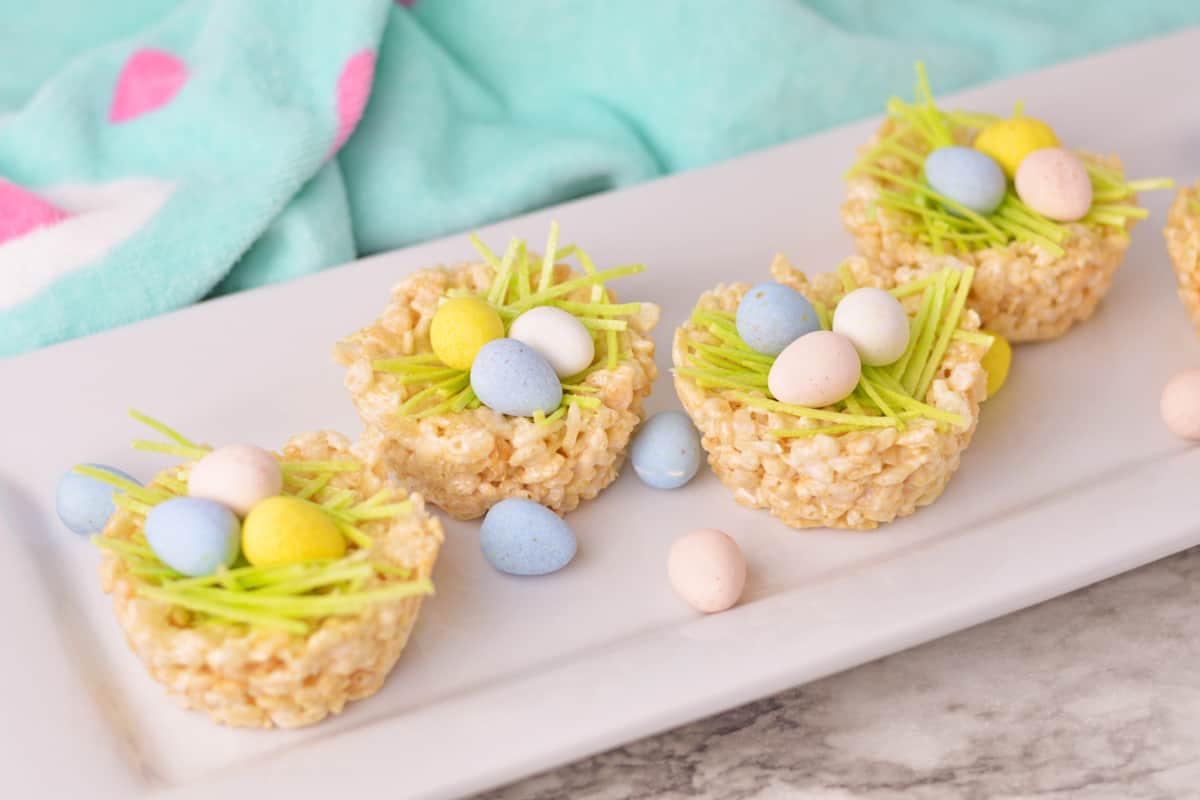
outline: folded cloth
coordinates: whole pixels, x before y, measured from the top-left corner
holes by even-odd
[[[924,58],[941,92],[1200,21],[1200,3],[1144,0],[1133,13],[1126,2],[1011,0],[923,0],[919,6],[870,0],[571,0],[401,0],[296,3],[292,0],[124,0],[120,3],[0,0],[0,329],[0,355],[9,355],[176,309],[210,296],[309,274],[367,253],[409,244],[560,201],[720,160],[879,111],[889,94],[908,92],[913,61]]]

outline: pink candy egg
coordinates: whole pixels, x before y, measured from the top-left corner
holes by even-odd
[[[277,460],[269,451],[249,444],[233,444],[214,449],[202,458],[192,467],[188,481],[188,494],[193,497],[212,500],[224,505],[240,516],[245,516],[258,503],[281,492],[283,482],[281,469]]]
[[[1052,147],[1035,150],[1020,162],[1015,175],[1015,188],[1020,199],[1032,209],[1053,220],[1066,222],[1079,220],[1089,212],[1093,198],[1091,181],[1081,160],[1072,152],[1063,148]]]
[[[670,549],[667,566],[670,584],[678,596],[695,609],[707,613],[724,611],[736,604],[742,593],[746,577],[746,562],[738,544],[724,532],[714,529],[697,529],[677,539]]]
[[[1167,427],[1173,434],[1182,438],[1200,441],[1200,369],[1188,369],[1174,376],[1164,387],[1160,401],[1160,413]]]
[[[795,340],[778,355],[768,374],[768,386],[772,395],[780,402],[816,408],[827,406],[842,400],[854,391],[861,373],[861,361],[854,345],[848,337],[822,330],[809,333]]]

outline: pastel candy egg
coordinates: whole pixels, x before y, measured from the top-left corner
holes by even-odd
[[[633,439],[630,456],[633,469],[643,483],[658,489],[673,489],[681,487],[688,483],[698,471],[702,460],[702,452],[699,434],[688,416],[680,411],[666,411],[654,415],[645,421]]]
[[[746,577],[746,564],[744,556],[736,541],[722,531],[711,529],[698,529],[677,539],[670,548],[667,565],[669,582],[678,596],[695,609],[707,613],[724,611],[736,604],[743,591]]]
[[[480,349],[470,370],[470,383],[478,399],[489,408],[502,414],[530,417],[538,410],[548,414],[557,409],[562,400],[562,389],[560,381],[552,366],[531,347],[514,339],[503,338],[488,342]]]
[[[997,208],[1003,200],[1007,187],[1005,174],[995,160],[985,153],[970,148],[953,146],[940,148],[929,154],[924,163],[925,177],[931,187],[944,196],[967,208],[980,214],[989,214]]]
[[[116,509],[111,497],[120,490],[102,480],[71,471],[61,477],[56,488],[56,511],[61,521],[74,533],[84,535],[101,532]],[[87,464],[91,467],[137,484],[136,479],[116,468],[98,464]]]
[[[1160,409],[1162,418],[1167,427],[1174,435],[1186,439],[1200,441],[1200,369],[1189,369],[1177,374],[1165,385],[1160,400]]]
[[[430,331],[431,345],[436,356],[446,365],[455,369],[468,370],[481,347],[488,342],[504,336],[504,325],[497,312],[484,301],[476,297],[463,296],[449,299],[438,308],[431,323]]]
[[[256,505],[245,518],[242,533],[242,550],[248,562],[256,567],[296,563],[318,559],[334,559],[342,557],[346,551],[345,539],[328,514],[315,504],[291,496],[274,496]]]
[[[861,373],[861,362],[853,343],[847,338],[837,333],[822,330],[807,334],[791,344],[777,357],[768,374],[768,386],[771,393],[780,402],[816,408],[827,406],[842,400],[854,391]]]
[[[1012,351],[1011,346],[1005,338],[993,332],[987,331],[981,332],[993,337],[993,344],[981,360],[981,365],[987,374],[987,392],[988,398],[993,397],[1006,382],[1010,369],[1012,357]]]
[[[509,329],[509,338],[522,342],[532,348],[548,362],[561,379],[580,373],[590,365],[595,355],[594,341],[588,330],[576,317],[560,308],[545,306],[526,311],[513,321]]]
[[[240,528],[237,517],[228,508],[213,500],[191,497],[176,497],[157,504],[147,513],[145,521],[145,534],[147,542],[157,557],[165,564],[180,573],[190,576],[208,575],[233,564],[238,557]]]
[[[257,503],[282,492],[282,473],[277,459],[268,451],[249,444],[235,444],[214,449],[194,464],[190,472],[188,483],[188,496],[210,499],[223,504],[240,516],[245,516]]]
[[[1019,164],[1033,151],[1044,148],[1057,146],[1059,141],[1053,130],[1042,121],[1028,117],[1016,117],[998,121],[983,129],[977,136],[973,144],[974,148],[992,157],[1002,168],[1007,176],[1011,177],[1015,176]]]
[[[790,287],[776,282],[764,282],[753,287],[743,295],[736,313],[736,328],[743,341],[755,351],[768,355],[777,355],[792,342],[804,335],[820,328],[820,324],[813,306],[801,293]]]
[[[577,549],[576,537],[567,523],[547,508],[531,500],[520,498],[508,498],[492,506],[486,515],[480,529],[480,544],[483,556],[492,567],[504,573],[525,576],[542,575],[552,573],[566,566],[573,558]]]
[[[843,336],[852,342],[863,365],[882,366],[896,362],[907,349],[910,339],[910,320],[900,302],[888,292],[874,287],[864,287],[852,291],[843,297],[835,309],[832,321],[832,331]]]
[[[1026,205],[1049,219],[1066,222],[1079,220],[1086,215],[1091,207],[1093,196],[1091,180],[1081,160],[1071,151],[1055,147],[1048,147],[1031,152],[1021,163],[1016,172],[1015,185],[1017,194]]]

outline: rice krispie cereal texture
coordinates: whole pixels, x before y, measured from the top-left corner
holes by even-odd
[[[185,610],[136,594],[138,580],[119,557],[106,550],[100,566],[102,586],[113,598],[116,616],[131,648],[181,707],[206,711],[214,720],[228,725],[267,728],[305,726],[341,711],[347,702],[367,697],[379,689],[404,648],[420,610],[422,598],[418,596],[371,604],[358,615],[325,617],[306,637],[275,630],[218,624],[189,625]],[[421,496],[407,495],[412,504],[412,514],[362,523],[362,530],[374,539],[370,559],[410,570],[412,579],[430,578],[443,536],[440,524],[425,511]],[[363,472],[336,473],[330,485],[349,489],[365,497],[390,486],[384,468],[337,433],[321,432],[293,437],[283,449],[288,460],[324,460],[353,457],[365,463]],[[102,535],[121,540],[131,540],[137,529],[135,515],[118,508]],[[381,588],[387,581],[376,575],[363,588]],[[397,489],[397,501],[405,494]]]
[[[859,174],[850,179],[842,212],[843,223],[856,242],[857,250],[868,259],[890,287],[942,270],[951,259],[965,262],[977,268],[968,304],[978,312],[983,327],[1015,343],[1051,339],[1061,336],[1073,325],[1089,318],[1111,286],[1113,275],[1123,259],[1134,220],[1130,219],[1125,229],[1095,224],[1066,223],[1071,237],[1062,245],[1066,255],[1057,256],[1035,243],[1016,241],[1002,247],[991,247],[964,253],[938,254],[908,231],[916,220],[912,214],[874,205],[885,183],[878,177]],[[893,155],[881,161],[888,171],[911,179],[919,174],[920,168]],[[1079,153],[1080,158],[1124,172],[1120,158]],[[870,150],[893,131],[895,123],[888,119],[862,151]],[[929,150],[923,139],[915,135],[902,138],[900,143],[922,154]],[[958,131],[963,144],[968,144],[964,131]]]
[[[642,405],[657,375],[651,331],[658,319],[658,306],[646,302],[619,335],[620,351],[630,353],[613,369],[600,369],[590,374],[583,383],[596,388],[602,405],[593,411],[572,404],[563,418],[541,425],[531,419],[505,416],[485,407],[419,419],[397,413],[398,406],[416,389],[400,384],[396,376],[374,371],[373,360],[432,352],[428,330],[441,298],[453,287],[482,292],[490,285],[495,271],[487,264],[470,263],[451,268],[421,270],[397,284],[380,320],[335,345],[334,359],[348,368],[344,382],[365,425],[363,444],[378,451],[395,479],[419,492],[458,520],[478,518],[497,502],[510,496],[531,499],[563,514],[596,495],[616,478],[632,433],[643,417]],[[554,285],[579,276],[561,263],[554,268]],[[566,295],[567,300],[588,302],[590,289],[586,287]],[[606,353],[603,336],[597,346],[598,354]]]
[[[1194,187],[1181,187],[1169,211],[1167,224],[1164,230],[1168,253],[1176,275],[1179,296],[1194,326],[1200,331],[1200,205],[1200,182]]]
[[[964,425],[941,430],[929,419],[909,420],[904,431],[888,428],[781,439],[771,435],[770,430],[813,427],[817,422],[755,407],[737,400],[735,392],[700,387],[690,378],[676,374],[675,387],[682,404],[700,431],[710,466],[742,506],[766,509],[792,528],[820,527],[869,530],[933,502],[945,488],[976,428],[980,402],[986,397],[986,374],[980,364],[985,347],[953,340],[924,401],[940,409],[963,416]],[[819,274],[810,280],[778,256],[770,269],[773,279],[831,307],[844,290],[836,273]],[[700,296],[699,307],[734,312],[749,284],[720,285]],[[687,338],[720,345],[708,332],[688,321],[675,331],[672,360],[677,367],[684,365]],[[859,256],[846,261],[859,286],[885,286],[879,270]],[[979,329],[979,315],[967,309],[959,322],[962,329]],[[905,304],[918,302],[914,295]]]

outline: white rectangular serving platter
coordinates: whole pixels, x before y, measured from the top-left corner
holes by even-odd
[[[435,576],[439,594],[428,602],[410,645],[382,692],[323,724],[297,731],[233,731],[175,707],[127,649],[96,579],[94,549],[62,528],[53,514],[53,488],[59,474],[80,460],[119,465],[145,478],[167,462],[126,446],[141,431],[124,414],[133,405],[205,441],[251,441],[275,447],[293,432],[330,427],[356,436],[360,427],[328,351],[337,337],[374,319],[396,279],[419,267],[473,256],[464,235],[389,253],[282,286],[250,292],[0,363],[0,604],[6,623],[0,667],[0,764],[5,796],[156,797],[441,797],[477,791],[880,657],[1080,587],[1200,542],[1196,484],[1200,453],[1170,438],[1157,419],[1158,389],[1176,369],[1200,363],[1200,347],[1176,297],[1160,231],[1171,192],[1144,197],[1153,215],[1141,225],[1111,294],[1095,318],[1058,342],[1019,348],[1008,387],[985,407],[977,436],[950,488],[936,504],[874,533],[789,530],[764,513],[741,509],[709,472],[676,493],[652,491],[628,474],[568,519],[580,537],[580,556],[562,573],[539,579],[506,578],[485,565],[476,544],[477,524],[447,522],[447,540]],[[498,249],[512,233],[540,242],[553,218],[604,267],[644,260],[650,270],[615,286],[623,298],[658,301],[663,307],[653,411],[679,407],[668,376],[670,333],[701,291],[719,282],[762,280],[777,250],[809,272],[831,270],[852,249],[837,216],[843,193],[840,175],[878,120],[846,127],[737,160],[489,226],[480,233]],[[1122,154],[1133,177],[1171,176],[1190,182],[1200,171],[1200,106],[1179,95],[1200,51],[1200,31],[1193,30],[944,98],[947,105],[1004,112],[1020,97],[1069,143]],[[674,598],[665,579],[665,552],[676,535],[701,525],[723,528],[740,541],[752,571],[743,604],[721,616],[699,617]],[[895,91],[907,93],[911,77],[898,74]]]

